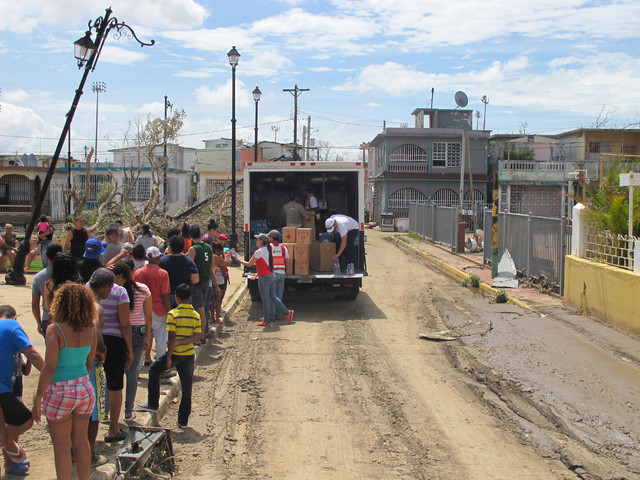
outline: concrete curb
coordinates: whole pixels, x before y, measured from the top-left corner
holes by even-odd
[[[457,268],[447,264],[446,262],[401,240],[402,236],[394,235],[385,239],[395,244],[398,248],[419,258],[428,263],[434,268],[459,283],[464,279],[468,279],[472,276]],[[495,297],[502,291],[492,287],[486,283],[481,281],[478,289],[486,296]],[[509,303],[513,304],[525,309],[539,313],[535,308],[528,304],[513,296],[509,296],[507,291]]]

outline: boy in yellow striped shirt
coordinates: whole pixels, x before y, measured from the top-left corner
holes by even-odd
[[[195,351],[193,343],[199,340],[201,331],[201,317],[189,302],[191,297],[191,287],[184,283],[176,287],[175,295],[178,306],[169,312],[167,316],[167,329],[168,335],[167,352],[159,357],[149,368],[148,393],[148,400],[146,404],[136,404],[136,407],[140,410],[156,413],[159,405],[160,389],[160,374],[174,365],[181,381],[182,395],[178,413],[178,427],[187,428],[189,416],[191,412],[191,404]]]

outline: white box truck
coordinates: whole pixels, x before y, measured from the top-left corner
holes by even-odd
[[[281,229],[286,225],[282,207],[288,202],[290,193],[299,194],[303,202],[302,191],[311,190],[318,199],[320,214],[317,224],[316,239],[320,233],[325,233],[324,220],[334,214],[344,214],[358,221],[360,226],[356,243],[358,261],[353,274],[314,271],[310,269],[308,274],[300,275],[294,273],[286,276],[285,295],[289,292],[305,292],[312,289],[334,293],[354,300],[362,284],[363,277],[367,275],[365,251],[364,216],[364,187],[366,171],[364,164],[360,162],[304,162],[279,161],[271,162],[246,163],[244,170],[244,252],[245,260],[249,259],[256,248],[254,236],[259,233],[267,233],[272,229]],[[260,300],[257,280],[251,278],[255,268],[249,270],[245,268],[251,300]]]

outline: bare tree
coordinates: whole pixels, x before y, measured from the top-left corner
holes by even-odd
[[[333,145],[330,141],[317,140],[316,143],[317,153],[317,157],[318,161],[333,161],[335,158],[335,154]]]
[[[615,119],[617,112],[617,108],[613,107],[610,107],[606,105],[602,105],[600,111],[597,116],[595,120],[591,123],[590,127],[595,129],[599,129],[608,127],[611,122]]]

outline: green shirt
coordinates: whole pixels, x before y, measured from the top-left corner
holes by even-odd
[[[193,242],[192,247],[196,251],[194,261],[198,269],[199,281],[197,285],[209,284],[209,282],[212,265],[212,250],[209,244],[202,242],[197,243]]]
[[[5,233],[2,236],[5,242],[7,247],[14,248],[16,243],[17,238],[15,233],[14,233],[9,236]]]
[[[190,337],[196,333],[201,333],[201,321],[200,316],[197,311],[193,308],[191,304],[180,304],[175,308],[168,312],[167,317],[167,323],[166,328],[167,332],[176,332],[176,340],[178,340]],[[173,355],[181,355],[186,356],[195,354],[193,343],[183,345],[176,345],[173,351]]]

